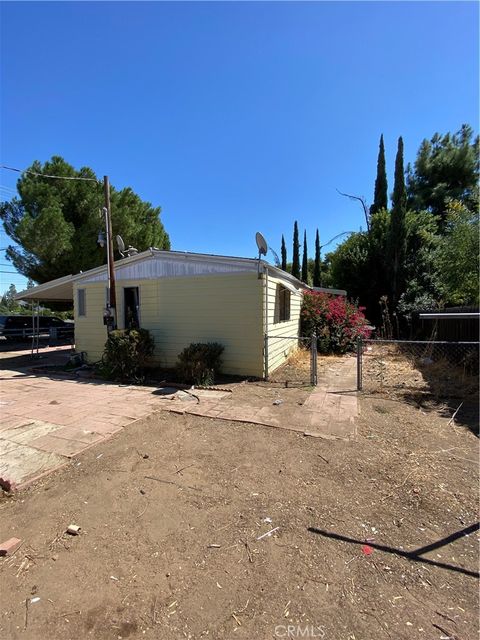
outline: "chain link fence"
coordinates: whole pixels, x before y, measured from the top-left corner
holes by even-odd
[[[357,376],[358,390],[390,396],[399,396],[428,394],[439,400],[451,398],[468,398],[478,394],[479,362],[479,342],[415,341],[391,340],[362,340],[357,343]]]
[[[269,335],[264,335],[264,354],[265,380],[274,383],[279,383],[286,386],[302,386],[307,385],[316,386],[318,381],[317,338],[315,334],[311,336]]]

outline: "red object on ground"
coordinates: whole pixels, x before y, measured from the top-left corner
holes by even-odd
[[[373,553],[373,549],[371,546],[367,545],[363,545],[361,548],[362,551],[364,555],[370,555]]]
[[[14,537],[4,542],[0,546],[0,556],[4,556],[12,554],[19,546],[21,544],[21,540]]]

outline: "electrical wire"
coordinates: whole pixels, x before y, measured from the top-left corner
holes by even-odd
[[[24,170],[7,166],[2,164],[0,168],[12,171],[19,173],[24,173],[42,177],[48,178],[70,180],[89,181],[97,183],[101,183],[98,179],[94,178],[79,177],[61,176],[51,175],[39,173],[28,170]]]

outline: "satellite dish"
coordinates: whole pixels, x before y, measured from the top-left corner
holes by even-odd
[[[256,242],[258,249],[259,253],[259,257],[262,255],[266,255],[268,250],[268,246],[266,241],[263,235],[259,232],[257,232],[256,235]]]
[[[123,240],[121,236],[117,234],[116,239],[118,250],[120,254],[123,258],[123,254],[125,251],[125,245]]]

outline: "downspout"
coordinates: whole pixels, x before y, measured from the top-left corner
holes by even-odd
[[[266,264],[263,264],[263,286],[264,290],[263,293],[264,307],[263,311],[264,319],[264,346],[263,350],[264,360],[264,379],[268,381],[269,367],[268,332],[268,268]]]

